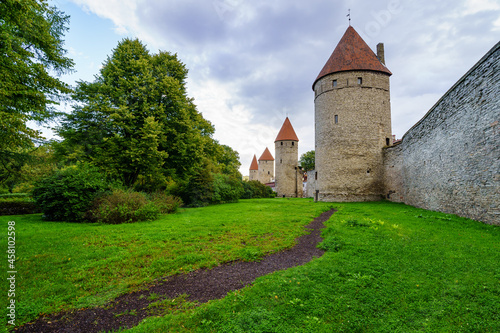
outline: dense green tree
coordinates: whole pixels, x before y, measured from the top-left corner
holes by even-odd
[[[170,182],[188,183],[191,177],[199,173],[208,149],[217,149],[211,136],[214,130],[213,126],[197,111],[192,99],[187,97],[185,82],[188,72],[183,63],[178,60],[177,55],[161,51],[157,54],[151,54],[139,40],[123,39],[113,51],[92,83],[86,82],[78,82],[74,98],[77,102],[72,113],[66,117],[58,131],[65,140],[64,146],[69,156],[77,160],[88,161],[106,172],[119,178],[127,187],[139,183],[143,188],[165,186]]]
[[[70,70],[73,65],[72,60],[65,55],[63,36],[66,31],[69,18],[55,7],[48,5],[47,1],[39,0],[1,0],[0,5],[0,159],[0,183],[10,180],[18,172],[28,157],[29,151],[34,148],[33,141],[42,140],[41,132],[28,127],[27,122],[32,121],[43,123],[53,119],[57,114],[55,106],[67,93],[71,92],[69,86],[56,77]]]
[[[239,168],[241,164],[239,160],[239,153],[230,147],[226,145],[218,145],[216,142],[218,149],[218,153],[214,156],[217,164],[220,169],[220,173],[227,175],[239,180],[242,178],[240,171],[239,173]]]
[[[301,167],[306,171],[314,170],[315,168],[315,151],[309,151],[301,155],[299,162]]]

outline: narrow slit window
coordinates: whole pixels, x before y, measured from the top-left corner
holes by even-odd
[[[389,146],[390,144],[390,138],[386,138],[386,145]]]
[[[358,84],[361,85],[362,83],[362,78],[360,77],[358,77]]]
[[[281,145],[283,145],[283,142],[281,142]]]
[[[294,146],[294,142],[292,142],[292,146]]]
[[[337,87],[337,80],[333,80],[332,83],[333,87]]]
[[[338,115],[336,115],[335,114],[334,119],[335,124],[338,124]]]

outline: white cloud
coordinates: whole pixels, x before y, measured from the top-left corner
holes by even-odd
[[[464,14],[470,14],[468,15],[474,14],[485,11],[500,10],[500,3],[496,0],[466,0],[465,5]]]

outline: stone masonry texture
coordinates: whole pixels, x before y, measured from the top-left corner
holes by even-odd
[[[317,182],[315,191],[319,191],[315,199],[322,201],[365,201],[380,200],[384,189],[383,147],[392,144],[389,80],[389,74],[373,71],[347,71],[330,74],[323,77],[314,84],[315,97],[315,141]]]
[[[284,141],[275,141],[275,168],[276,190],[278,197],[302,197],[303,190],[302,181],[303,174],[298,168],[298,141],[284,140]]]
[[[384,194],[389,200],[401,202],[421,208],[455,214],[500,226],[500,44],[499,42],[436,103],[430,111],[414,126],[405,134],[400,144],[384,149]]]

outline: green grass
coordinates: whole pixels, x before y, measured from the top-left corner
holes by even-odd
[[[3,235],[0,239],[0,247],[3,253],[7,248],[7,221],[14,221],[16,236],[16,325],[32,320],[40,315],[65,310],[103,305],[119,295],[130,291],[146,288],[158,278],[206,267],[213,267],[221,263],[237,259],[254,260],[268,253],[292,246],[295,238],[304,233],[303,226],[324,211],[328,210],[331,204],[315,204],[310,200],[263,199],[259,200],[243,200],[239,203],[181,210],[178,214],[166,215],[157,221],[115,225],[67,223],[42,221],[40,214],[19,216],[0,216]],[[0,288],[1,295],[7,295],[7,259],[5,255],[2,264],[2,282]],[[1,296],[0,303],[5,318],[7,297]]]
[[[302,266],[278,272],[259,278],[254,285],[228,294],[224,299],[212,301],[197,308],[165,312],[162,317],[150,317],[129,332],[371,332],[500,332],[500,227],[487,225],[459,217],[417,209],[405,205],[385,202],[367,203],[335,204],[339,211],[333,215],[323,233],[324,241],[321,246],[328,250],[324,256]]]

